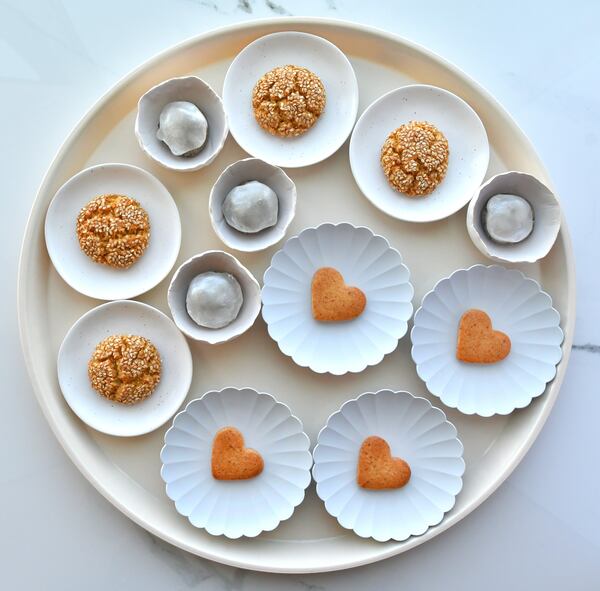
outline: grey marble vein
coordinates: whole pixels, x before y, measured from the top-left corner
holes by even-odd
[[[270,0],[265,0],[266,7],[274,13],[278,15],[285,15],[289,16],[293,14],[283,6]]]
[[[571,348],[575,351],[583,351],[589,353],[596,354],[600,354],[600,345],[589,343],[583,344],[573,344]]]
[[[238,0],[237,4],[237,8],[249,14],[253,12],[252,6],[249,0]]]

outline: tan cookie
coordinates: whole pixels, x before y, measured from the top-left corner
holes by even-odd
[[[229,426],[221,429],[216,433],[213,442],[211,465],[213,477],[218,480],[240,480],[252,478],[259,475],[265,466],[261,455],[255,450],[244,447],[244,438],[240,431],[234,427]]]
[[[329,322],[349,320],[357,317],[363,312],[366,305],[366,296],[358,287],[348,287],[345,283],[342,275],[336,269],[329,267],[324,267],[317,270],[313,276],[312,283],[312,311],[314,319],[324,322]]]
[[[459,323],[456,353],[457,359],[469,363],[494,363],[502,360],[511,352],[511,339],[504,333],[493,329],[490,317],[483,311],[476,309],[470,309],[463,314]]]
[[[359,454],[357,474],[357,484],[363,488],[376,490],[401,488],[407,484],[411,476],[411,469],[407,462],[400,458],[392,457],[389,445],[383,438],[376,436],[370,436],[363,441]]]

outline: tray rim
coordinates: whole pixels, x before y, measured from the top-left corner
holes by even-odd
[[[126,86],[132,78],[153,67],[162,60],[198,43],[223,35],[250,32],[253,28],[274,27],[284,31],[294,26],[327,26],[342,29],[350,34],[354,31],[382,38],[391,43],[402,45],[438,64],[469,85],[496,109],[504,114],[512,132],[520,135],[529,152],[535,155],[549,185],[553,189],[549,176],[530,139],[514,120],[507,109],[475,80],[458,67],[433,51],[415,42],[380,28],[344,19],[317,17],[290,16],[256,19],[219,27],[188,38],[154,55],[122,77],[93,103],[62,142],[40,183],[27,220],[18,262],[17,293],[17,316],[21,346],[29,378],[39,405],[54,435],[77,468],[102,496],[135,523],[168,543],[201,557],[234,567],[276,573],[312,573],[344,570],[376,562],[403,553],[433,538],[464,518],[491,496],[516,468],[537,438],[553,407],[564,378],[570,357],[575,323],[576,301],[575,263],[572,243],[563,210],[561,214],[561,227],[558,239],[562,241],[566,260],[566,319],[564,326],[563,357],[557,367],[557,373],[546,394],[547,401],[543,410],[500,477],[487,489],[452,519],[445,518],[439,525],[422,535],[410,538],[399,547],[382,544],[377,556],[331,564],[326,567],[287,567],[258,565],[240,561],[210,551],[201,552],[145,521],[130,507],[107,491],[98,477],[81,459],[76,449],[72,447],[59,430],[40,385],[30,347],[30,327],[27,321],[27,307],[23,296],[26,282],[25,261],[31,257],[33,229],[38,218],[46,214],[37,206],[41,194],[47,191],[51,176],[73,141],[106,104]]]

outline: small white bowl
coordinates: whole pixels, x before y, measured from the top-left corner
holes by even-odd
[[[181,240],[181,224],[177,206],[167,189],[150,173],[135,166],[123,164],[102,164],[85,169],[71,178],[58,190],[49,206],[45,222],[45,238],[48,252],[54,266],[63,279],[74,289],[87,296],[103,300],[127,299],[135,297],[153,288],[164,279],[174,265],[179,252]],[[76,232],[76,222],[79,212],[89,201],[102,194],[122,194],[136,199],[147,212],[150,222],[150,237],[148,247],[139,260],[127,269],[114,268],[94,262],[81,250]]]
[[[69,330],[63,341],[58,354],[58,380],[65,399],[75,414],[88,425],[98,431],[114,436],[138,436],[157,429],[173,416],[185,399],[192,380],[192,356],[186,340],[169,318],[161,312],[149,305],[134,301],[121,300],[103,304],[84,314]],[[161,379],[153,393],[146,400],[130,406],[110,401],[99,394],[92,388],[87,371],[88,365],[97,344],[109,336],[119,334],[132,334],[146,337],[157,347],[162,363]]]
[[[467,269],[461,269],[436,284],[433,290],[424,296],[422,303],[414,318],[414,326],[411,332],[412,356],[419,376],[433,395],[438,396],[445,405],[466,414],[475,414],[486,417],[496,414],[506,415],[518,408],[526,407],[534,397],[544,394],[547,383],[553,379],[562,354],[561,344],[564,336],[560,326],[560,314],[552,306],[551,296],[541,290],[540,284],[517,270],[496,266],[475,265]],[[492,319],[492,328],[508,335],[511,341],[511,351],[505,359],[493,364],[464,363],[456,358],[457,331],[462,313],[472,308],[483,310]]]
[[[338,150],[350,134],[356,118],[358,107],[358,86],[355,73],[347,57],[334,45],[325,39],[311,34],[290,31],[271,34],[260,38],[246,46],[236,57],[231,64],[226,75],[223,88],[223,99],[233,135],[239,145],[247,152],[272,164],[288,168],[308,166],[324,160]],[[288,138],[274,136],[263,130],[255,120],[252,107],[252,91],[257,81],[266,73],[277,66],[294,65],[308,68],[320,78],[325,88],[326,96],[326,106],[314,126],[301,136]]]
[[[261,304],[260,291],[260,285],[248,269],[241,264],[233,255],[219,250],[210,250],[194,256],[183,263],[177,270],[173,276],[167,294],[168,304],[175,322],[181,331],[194,340],[214,344],[222,343],[234,339],[248,330],[254,323],[260,311]],[[186,303],[187,290],[192,279],[197,275],[209,271],[229,273],[235,277],[239,283],[243,293],[243,304],[236,319],[224,328],[214,329],[203,327],[194,322],[187,312]]]
[[[188,76],[169,79],[151,88],[139,100],[135,128],[135,133],[141,148],[148,156],[166,168],[179,171],[194,171],[206,166],[212,162],[222,149],[229,131],[227,118],[221,98],[217,94],[205,81],[195,76]],[[175,101],[187,101],[196,105],[206,117],[208,125],[207,139],[199,153],[191,157],[176,156],[170,150],[167,145],[156,137],[161,110],[169,103]]]
[[[561,209],[557,198],[551,190],[535,177],[524,172],[510,171],[494,176],[481,186],[470,202],[467,212],[467,230],[474,244],[484,255],[493,260],[515,263],[524,262],[534,262],[546,256],[556,240],[561,225]],[[499,244],[490,239],[483,226],[482,214],[485,206],[489,199],[496,194],[514,194],[526,199],[534,210],[534,227],[529,237],[517,244]]]
[[[252,252],[262,250],[279,242],[284,236],[295,214],[296,204],[296,187],[293,181],[278,167],[256,158],[248,158],[233,163],[224,170],[217,180],[211,191],[209,201],[209,214],[213,228],[221,240],[229,247],[241,251]],[[257,233],[243,233],[230,226],[225,220],[222,210],[223,203],[227,195],[234,187],[253,180],[258,181],[270,187],[277,195],[279,204],[278,217],[276,224]]]
[[[349,154],[352,173],[362,193],[378,208],[394,218],[415,222],[428,222],[446,218],[464,206],[473,195],[483,180],[489,163],[489,144],[485,129],[476,112],[463,100],[449,91],[429,85],[409,85],[391,91],[374,101],[359,118],[352,135]],[[395,190],[389,183],[380,164],[381,149],[390,132],[410,121],[426,121],[434,125],[446,136],[449,146],[448,170],[444,179],[432,193],[426,196],[409,197]]]
[[[264,531],[270,531],[292,515],[294,510],[302,501],[311,478],[310,473],[312,458],[309,450],[310,442],[299,419],[293,415],[287,406],[275,400],[271,395],[257,392],[251,388],[238,389],[229,387],[219,391],[211,391],[190,402],[184,410],[176,416],[165,436],[165,444],[160,454],[162,462],[161,475],[166,484],[166,495],[175,502],[176,510],[196,527],[203,528],[211,535],[222,535],[235,539],[242,536],[253,537]],[[264,469],[257,477],[248,480],[228,481],[215,479],[211,472],[211,457],[214,436],[219,429],[232,425],[242,433],[245,446],[260,453],[264,462]]]
[[[340,410],[330,416],[325,427],[321,430],[313,453],[314,461],[313,472],[318,496],[324,501],[326,509],[343,527],[353,530],[358,536],[383,542],[391,539],[401,541],[413,535],[422,535],[430,527],[440,523],[444,515],[455,505],[455,498],[462,488],[462,476],[464,472],[463,448],[454,425],[447,421],[444,413],[424,399],[403,391],[382,390],[375,393],[365,393],[343,405]],[[357,485],[357,466],[360,447],[366,438],[375,435],[382,437],[389,444],[392,456],[404,459],[410,466],[411,478],[403,488],[384,490],[366,490]]]
[[[359,372],[382,361],[384,356],[396,349],[399,339],[405,335],[413,309],[411,301],[414,291],[410,281],[410,273],[398,251],[391,247],[388,241],[367,228],[344,223],[335,225],[326,223],[314,228],[309,228],[287,241],[282,249],[275,254],[264,276],[264,286],[262,291],[263,315],[270,335],[278,344],[282,352],[291,357],[295,363],[319,373],[344,374],[348,372]],[[347,285],[359,287],[367,297],[366,308],[360,316],[350,321],[323,323],[312,318],[311,289],[313,275],[320,267],[333,267],[341,273]]]

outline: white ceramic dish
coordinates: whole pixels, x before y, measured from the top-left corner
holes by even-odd
[[[560,204],[553,192],[533,175],[515,171],[510,171],[493,176],[481,187],[472,199],[467,210],[467,230],[475,246],[485,255],[492,260],[511,263],[526,262],[532,263],[546,256],[556,240],[560,228],[561,218]],[[501,193],[519,195],[528,201],[534,211],[534,225],[532,233],[522,242],[515,244],[499,244],[490,239],[483,226],[482,213],[488,200],[493,196]]]
[[[358,86],[355,73],[346,56],[328,40],[314,35],[293,31],[284,31],[265,36],[250,43],[236,56],[227,72],[223,87],[223,99],[230,122],[231,132],[239,145],[250,154],[278,166],[290,168],[308,166],[326,159],[339,149],[350,134],[355,123],[358,106]],[[313,127],[299,137],[285,138],[274,136],[264,131],[255,120],[251,103],[252,91],[259,78],[276,66],[295,65],[308,68],[320,78],[325,88],[326,96],[326,107]]]
[[[462,488],[462,476],[465,470],[462,445],[453,424],[447,421],[444,413],[427,400],[403,391],[382,390],[375,393],[365,393],[345,403],[340,410],[330,416],[325,427],[320,431],[313,454],[314,460],[313,473],[319,497],[324,501],[327,510],[344,527],[352,530],[359,536],[383,542],[390,540],[404,540],[411,536],[421,535],[430,527],[438,524],[454,505],[456,496]],[[359,451],[364,440],[373,435],[381,437],[389,444],[392,457],[400,457],[410,465],[411,477],[403,488],[387,490],[366,490],[357,484],[357,470]]]
[[[481,420],[452,410],[449,414],[465,447],[465,483],[454,507],[439,524],[420,536],[383,544],[363,540],[331,519],[311,485],[294,515],[272,532],[250,539],[232,540],[197,529],[176,513],[159,476],[164,427],[138,440],[106,437],[85,426],[67,407],[56,381],[55,361],[65,331],[95,303],[69,288],[55,271],[45,253],[43,226],[47,207],[57,189],[77,171],[109,158],[139,164],[147,162],[132,133],[139,96],[169,76],[199,75],[218,90],[233,57],[251,41],[279,30],[299,30],[329,39],[350,56],[359,80],[362,105],[367,105],[389,90],[420,81],[446,86],[476,108],[488,130],[491,148],[491,174],[511,169],[526,170],[550,185],[548,175],[527,138],[501,106],[465,74],[430,52],[396,36],[356,24],[312,18],[279,18],[266,21],[251,21],[204,34],[177,46],[143,65],[98,102],[63,145],[40,188],[24,238],[19,275],[19,319],[24,354],[36,396],[52,430],[82,474],[120,511],[155,535],[196,555],[245,568],[281,572],[329,571],[366,564],[410,550],[452,527],[487,499],[519,463],[539,433],[554,404],[567,367],[575,320],[574,258],[565,221],[547,258],[527,266],[527,275],[538,279],[552,296],[564,330],[563,357],[545,394],[518,413]],[[396,351],[360,374],[333,377],[304,370],[282,355],[259,318],[251,331],[219,348],[190,342],[196,365],[191,392],[203,392],[232,385],[249,385],[260,391],[275,392],[280,400],[292,407],[313,442],[330,414],[349,399],[376,387],[396,387],[433,400],[414,370],[408,337],[401,340]],[[289,234],[329,221],[366,225],[387,238],[407,259],[417,303],[436,281],[459,268],[486,261],[468,237],[462,212],[439,223],[407,225],[381,213],[362,197],[349,171],[346,153],[340,152],[315,168],[290,172],[301,196]],[[181,261],[206,250],[223,248],[206,215],[206,200],[219,170],[206,169],[206,174],[175,175],[160,168],[160,176],[177,184],[176,196],[183,228]],[[244,253],[239,259],[259,278],[269,264],[269,253]],[[141,299],[168,313],[165,282]],[[225,165],[244,157],[235,142],[227,142],[219,158]]]
[[[140,148],[152,159],[166,168],[178,171],[194,171],[209,165],[217,156],[223,147],[229,131],[227,117],[220,97],[205,81],[194,75],[169,79],[153,87],[140,97],[135,125],[135,132]],[[186,101],[195,104],[205,116],[208,124],[207,139],[198,154],[188,157],[177,156],[172,153],[165,143],[160,140],[156,136],[160,114],[165,105],[175,101]]]
[[[285,236],[286,232],[294,217],[296,208],[296,185],[284,171],[277,167],[255,158],[248,158],[233,163],[222,172],[211,191],[209,199],[209,214],[213,228],[221,240],[228,246],[240,251],[253,252],[262,250],[277,243]],[[222,209],[223,203],[229,192],[237,186],[253,180],[260,182],[271,188],[276,194],[278,198],[278,214],[277,223],[273,226],[256,233],[243,233],[232,227],[225,220]]]
[[[433,290],[426,295],[414,319],[414,326],[411,332],[412,356],[417,366],[417,373],[426,383],[429,391],[440,398],[445,405],[465,413],[488,417],[494,414],[506,414],[530,404],[532,399],[543,394],[547,385],[556,376],[556,367],[562,356],[563,332],[560,327],[560,314],[552,305],[552,298],[542,290],[538,282],[525,276],[518,270],[495,266],[476,265],[468,269],[459,270],[437,283]],[[508,335],[511,341],[511,350],[507,357],[493,364],[464,363],[456,358],[457,331],[461,315],[471,308],[482,310],[487,313],[492,321],[492,328]]]
[[[167,189],[150,173],[134,166],[122,164],[101,164],[81,171],[67,181],[56,193],[48,209],[45,221],[45,237],[48,253],[57,271],[72,288],[87,296],[103,300],[129,299],[145,292],[156,286],[169,273],[177,258],[181,240],[181,226],[178,209]],[[100,194],[121,194],[135,198],[147,212],[150,220],[150,240],[147,248],[139,260],[127,269],[117,269],[96,263],[84,254],[79,245],[76,232],[76,219],[81,209],[90,201]]]
[[[89,426],[103,433],[122,437],[142,435],[158,428],[172,417],[184,401],[192,381],[192,357],[186,341],[169,318],[153,307],[139,302],[123,300],[106,303],[93,309],[81,317],[70,329],[64,339],[58,354],[58,378],[64,398],[76,415]],[[162,365],[161,378],[154,391],[146,400],[130,406],[112,402],[98,394],[91,386],[87,371],[88,363],[97,344],[109,336],[117,334],[132,334],[146,337],[154,344],[160,354]]]
[[[219,391],[211,391],[192,401],[175,418],[165,437],[165,444],[160,454],[162,462],[161,475],[166,484],[167,496],[174,501],[178,512],[188,518],[193,526],[206,529],[209,534],[225,536],[229,538],[254,537],[264,531],[272,531],[283,521],[290,518],[296,506],[301,503],[311,479],[310,470],[312,463],[309,437],[302,431],[302,424],[286,405],[276,401],[270,394],[259,393],[252,389],[238,389],[229,387]],[[257,477],[241,481],[227,481],[214,479],[211,472],[211,456],[214,437],[218,430],[230,426],[237,428],[243,434],[245,447],[256,450],[263,457],[264,469]]]
[[[360,372],[368,366],[377,364],[397,347],[399,339],[407,332],[407,323],[412,315],[413,308],[411,302],[414,290],[410,282],[410,273],[398,251],[392,248],[387,240],[364,227],[356,227],[346,223],[335,225],[326,223],[314,228],[309,228],[287,241],[282,250],[275,254],[264,276],[263,298],[263,317],[268,326],[269,334],[278,344],[283,353],[291,357],[298,365],[309,368],[318,373],[330,373],[339,375],[349,372]],[[315,272],[322,267],[333,267],[341,273],[347,286],[359,287],[366,295],[367,303],[364,312],[355,319],[343,322],[319,322],[313,318],[311,306],[311,283]]]
[[[378,208],[394,218],[415,222],[427,222],[443,219],[456,212],[468,202],[484,179],[489,164],[489,145],[486,131],[477,113],[462,99],[447,90],[428,85],[409,85],[391,91],[374,101],[361,115],[354,129],[350,144],[350,163],[354,177],[363,194]],[[444,179],[430,195],[419,197],[409,197],[392,188],[383,172],[380,162],[380,154],[383,144],[391,131],[412,120],[432,122],[446,137],[449,145],[448,169]]]
[[[194,256],[183,263],[177,270],[173,276],[167,294],[168,304],[175,323],[183,333],[195,340],[213,344],[221,343],[232,340],[247,331],[254,323],[260,311],[261,306],[260,285],[251,273],[232,255],[223,251],[211,250]],[[229,325],[216,329],[207,328],[199,325],[189,316],[186,306],[186,297],[189,284],[195,276],[209,271],[230,273],[237,279],[242,290],[243,302],[237,317]]]

